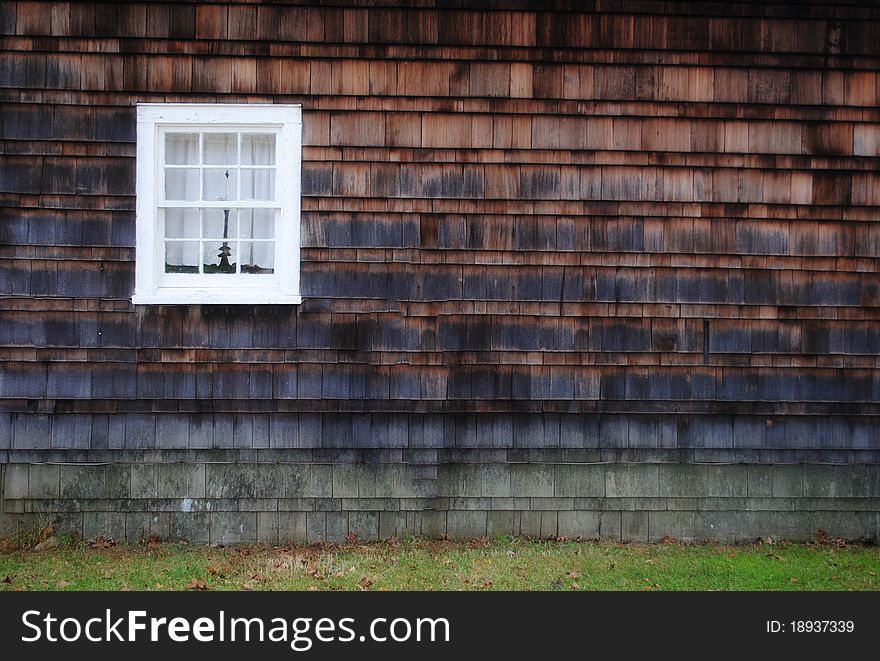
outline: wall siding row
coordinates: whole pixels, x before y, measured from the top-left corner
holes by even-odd
[[[324,52],[276,52],[271,59],[241,61],[255,54],[252,44],[226,56],[212,54],[181,54],[182,42],[167,42],[148,54],[131,54],[97,41],[98,53],[88,53],[90,43],[70,43],[71,54],[59,54],[56,39],[45,44],[0,38],[0,46],[7,46],[0,62],[0,87],[46,91],[200,94],[296,95],[318,97],[311,107],[350,107],[362,96],[364,103],[386,104],[388,109],[413,109],[429,104],[432,110],[454,110],[450,97],[461,96],[463,101],[486,111],[496,106],[518,108],[545,107],[555,100],[577,108],[576,102],[626,101],[661,104],[745,103],[760,106],[751,111],[773,110],[769,104],[786,104],[786,113],[836,112],[853,117],[875,116],[879,90],[876,59],[859,63],[843,62],[840,70],[826,70],[827,56],[801,64],[804,69],[780,69],[778,60],[763,67],[745,66],[735,57],[709,68],[698,61],[667,64],[652,60],[622,64],[616,50],[606,62],[594,54],[589,63],[469,62],[486,56],[483,51],[461,53],[459,62],[446,50],[427,54],[422,47],[410,53],[391,51],[336,55],[331,59]],[[410,107],[400,108],[398,100],[384,97],[411,97]],[[509,59],[513,53],[496,53],[498,59]],[[840,108],[812,109],[808,106],[845,106]],[[721,109],[704,108],[704,112],[725,112]]]
[[[695,416],[600,413],[413,413],[409,414],[342,412],[262,412],[254,414],[228,412],[164,412],[38,414],[34,413],[4,413],[2,422],[10,440],[1,450],[21,462],[65,461],[65,456],[92,463],[113,463],[117,458],[146,463],[158,462],[163,452],[179,460],[199,460],[198,450],[213,450],[214,461],[242,460],[269,464],[307,462],[398,463],[433,465],[443,458],[469,463],[509,460],[520,463],[572,461],[582,463],[651,460],[662,463],[686,460],[701,462],[791,463],[811,458],[840,464],[841,473],[848,462],[876,464],[880,453],[880,422],[876,417],[796,415],[785,416],[712,414]],[[805,436],[816,439],[812,445],[803,443]],[[702,439],[708,436],[713,440],[708,446]]]
[[[112,359],[109,349],[118,348],[130,354],[133,361],[148,360],[160,348],[162,362],[201,363],[226,362],[320,362],[333,359],[332,351],[363,351],[353,362],[373,362],[371,352],[391,354],[394,360],[432,361],[434,352],[503,352],[497,363],[521,361],[522,352],[578,352],[572,357],[575,364],[597,364],[605,354],[640,354],[639,358],[649,360],[652,354],[697,353],[710,363],[716,354],[742,353],[791,358],[804,354],[822,362],[835,354],[853,361],[878,355],[880,332],[873,323],[859,319],[847,320],[711,319],[683,319],[668,310],[667,316],[579,315],[558,316],[485,314],[475,320],[472,315],[414,316],[397,313],[369,314],[316,313],[307,321],[280,312],[276,318],[290,323],[285,334],[267,332],[268,323],[257,326],[247,315],[232,319],[220,314],[201,320],[192,317],[186,321],[186,333],[180,323],[168,323],[168,314],[144,314],[135,326],[128,312],[53,312],[24,316],[14,312],[0,312],[4,347],[101,349],[80,355],[60,354],[72,362]],[[312,349],[327,352],[313,356]]]
[[[520,403],[535,400],[577,401],[707,402],[710,409],[724,408],[725,402],[839,402],[853,404],[874,402],[880,394],[880,379],[869,369],[802,367],[759,367],[686,365],[598,366],[466,364],[435,366],[290,363],[268,367],[241,364],[175,365],[173,378],[167,375],[169,363],[49,363],[5,362],[0,388],[1,398],[135,400],[167,399],[194,400],[229,400],[234,410],[241,399],[296,400],[294,406],[307,410],[314,407],[308,400],[325,400],[346,402],[387,399],[398,410],[409,410],[407,402],[469,400],[478,408],[496,406],[516,410]]]
[[[786,17],[785,20],[703,16],[665,16],[482,10],[478,12],[458,9],[426,9],[311,7],[234,4],[218,7],[200,7],[194,4],[141,3],[118,7],[113,3],[58,3],[49,11],[38,2],[22,2],[5,9],[0,24],[7,34],[138,38],[215,39],[310,42],[383,43],[502,45],[528,47],[605,48],[679,50],[695,48],[724,51],[792,53],[824,52],[831,42],[843,54],[877,54],[877,45],[871,36],[876,21],[852,21],[843,32],[837,22]]]

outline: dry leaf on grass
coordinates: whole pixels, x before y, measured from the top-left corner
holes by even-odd
[[[204,579],[199,579],[193,578],[190,582],[185,588],[189,590],[203,591],[210,590],[210,588]]]
[[[91,547],[97,549],[103,549],[113,547],[118,543],[112,538],[106,538],[102,535],[98,535],[90,544]]]

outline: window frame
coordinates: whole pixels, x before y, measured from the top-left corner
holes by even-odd
[[[300,282],[301,155],[302,149],[302,106],[298,104],[235,104],[138,103],[137,113],[135,291],[131,301],[135,304],[297,304],[302,302],[299,288]],[[276,136],[275,189],[276,199],[270,207],[278,209],[279,218],[274,227],[274,274],[230,274],[226,275],[184,274],[165,274],[164,237],[160,225],[160,208],[164,202],[164,134],[170,131],[188,132],[240,131],[273,132]],[[213,203],[198,202],[182,204],[209,206]],[[250,206],[239,199],[235,204],[240,207]],[[254,207],[267,206],[256,201]]]

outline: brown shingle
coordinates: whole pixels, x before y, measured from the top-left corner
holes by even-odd
[[[366,95],[370,93],[370,64],[365,61],[344,60],[332,62],[331,73],[332,81],[331,85],[332,93],[343,95]]]
[[[4,163],[0,167],[0,292],[12,315],[5,316],[0,349],[18,396],[69,397],[88,407],[294,410],[443,407],[578,407],[598,398],[628,411],[654,396],[668,409],[709,411],[721,401],[757,397],[766,412],[834,399],[830,378],[816,365],[875,365],[880,233],[872,226],[880,200],[880,183],[869,159],[880,155],[876,74],[865,64],[876,49],[863,28],[847,25],[847,38],[833,46],[825,19],[777,20],[566,12],[240,4],[6,3],[0,15],[5,40],[0,71]],[[160,100],[304,103],[302,307],[282,310],[179,308],[132,312],[134,103]],[[76,382],[74,363],[100,375],[99,393]],[[802,369],[788,386],[796,401],[779,404],[783,369]],[[132,442],[149,443],[148,419],[132,422]],[[121,390],[100,384],[119,374]],[[195,437],[213,440],[219,426]]]
[[[196,13],[195,17],[196,25],[196,31],[195,36],[199,39],[226,39],[228,34],[227,30],[228,12],[228,8],[224,6],[201,5],[196,7]]]

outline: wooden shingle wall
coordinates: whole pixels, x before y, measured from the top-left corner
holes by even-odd
[[[409,8],[269,3],[2,2],[0,15],[0,447],[26,460],[28,451],[188,448],[584,449],[630,452],[629,457],[773,461],[814,459],[877,464],[880,451],[880,171],[880,10],[855,3],[587,2],[442,2],[422,1]],[[302,307],[134,307],[135,103],[176,101],[302,103],[304,107]]]

